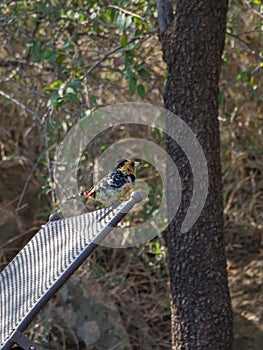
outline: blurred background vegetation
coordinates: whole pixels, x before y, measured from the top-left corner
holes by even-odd
[[[39,228],[56,205],[54,182],[52,171],[56,146],[76,122],[103,106],[130,101],[141,101],[162,105],[166,72],[158,36],[156,2],[151,0],[117,1],[59,0],[36,1],[32,0],[2,0],[0,6],[0,35],[2,44],[0,48],[0,190],[0,247],[1,269]],[[235,349],[259,349],[263,341],[262,281],[263,177],[263,7],[260,0],[231,0],[229,4],[228,23],[219,94],[221,135],[221,148],[224,188],[226,250],[228,261],[229,280],[235,317]],[[142,246],[123,250],[99,248],[78,274],[97,283],[117,307],[120,319],[127,336],[127,344],[115,348],[154,349],[170,349],[170,321],[168,271],[166,261],[166,249],[161,237]],[[48,315],[40,316],[29,331],[42,344],[48,341],[47,349],[105,349],[95,341],[87,346],[72,324],[61,326],[52,313],[53,308],[61,306],[60,300],[52,300]],[[136,136],[148,138],[163,146],[163,135],[146,129],[120,127],[102,134],[94,140],[87,151],[85,169],[82,182],[90,186],[97,156],[119,139]],[[145,163],[138,175],[150,183],[152,196],[160,192],[161,184],[154,170]]]

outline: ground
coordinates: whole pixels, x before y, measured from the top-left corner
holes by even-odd
[[[170,349],[170,328],[169,283],[165,249],[163,239],[159,238],[142,246],[126,249],[114,249],[99,247],[92,256],[76,273],[68,283],[37,317],[28,330],[29,335],[47,349],[83,350],[87,349],[94,350],[114,349],[114,343],[119,344],[117,349],[147,349],[160,350]],[[249,223],[239,224],[226,219],[225,236],[229,284],[234,314],[235,350],[261,350],[263,341],[263,295],[262,291],[263,271],[263,255],[262,230]],[[35,178],[29,188],[35,196],[27,196],[23,202],[23,208],[17,212],[17,202],[10,200],[22,192],[25,181],[30,174],[30,168],[19,161],[2,164],[2,185],[7,184],[1,188],[2,197],[0,205],[3,213],[0,224],[0,237],[3,238],[7,231],[13,235],[0,241],[1,263],[3,267],[38,229],[46,221],[46,217],[40,215],[45,205]],[[39,211],[39,215],[32,218],[32,222],[27,221],[33,208]],[[7,175],[12,175],[12,185]],[[18,220],[13,219],[19,214]],[[14,226],[8,225],[9,220]],[[36,204],[36,198],[41,202]]]

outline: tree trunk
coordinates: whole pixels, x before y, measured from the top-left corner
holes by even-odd
[[[207,349],[216,350],[220,349],[228,350],[232,349],[232,313],[228,287],[223,235],[223,216],[222,191],[218,113],[218,85],[221,66],[221,57],[224,46],[226,19],[228,0],[178,0],[175,18],[164,32],[160,34],[163,47],[164,59],[167,64],[168,76],[164,95],[165,107],[183,119],[193,131],[203,149],[207,162],[209,183],[208,196],[202,213],[192,228],[187,233],[182,233],[180,229],[192,196],[192,173],[187,158],[178,145],[172,139],[168,139],[168,151],[178,168],[182,184],[182,201],[176,217],[168,228],[168,244],[171,290],[172,328],[173,349],[189,349],[194,350]],[[171,191],[167,191],[168,207],[173,205],[173,196]]]

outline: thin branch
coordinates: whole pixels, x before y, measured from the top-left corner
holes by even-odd
[[[250,1],[245,0],[244,1],[249,9],[253,11],[251,12],[253,12],[260,17],[263,18],[263,14],[258,11],[252,7],[252,5],[248,2]]]
[[[100,19],[96,19],[97,22],[107,28],[112,29],[116,29],[117,27],[118,26],[107,24],[101,20]]]
[[[4,97],[10,101],[14,103],[29,114],[33,116],[34,119],[37,123],[42,124],[42,122],[40,118],[36,112],[32,110],[27,107],[22,103],[1,90],[0,91],[0,95]]]
[[[17,212],[21,209],[21,205],[25,194],[32,177],[39,163],[42,156],[42,152],[41,154],[36,162],[33,167],[29,175],[28,176],[23,188],[21,195],[20,195],[18,203],[16,208],[16,212]]]
[[[16,202],[17,202],[18,199],[19,201],[19,197],[15,197],[13,200],[8,202],[8,204],[3,207],[3,205],[0,210],[0,214],[3,215],[2,213],[3,213],[5,209],[10,207],[10,206]]]
[[[135,17],[143,21],[146,21],[143,17],[132,12],[124,9],[118,6],[113,5],[109,5],[106,7],[110,8],[115,9],[119,11],[124,13],[133,17]]]
[[[118,46],[113,49],[109,51],[101,58],[90,67],[85,74],[85,76],[87,76],[96,68],[105,60],[111,55],[116,52],[120,49],[121,49],[121,45]]]
[[[19,68],[17,67],[13,69],[12,69],[5,78],[4,76],[3,79],[0,79],[0,83],[7,82],[9,81],[18,74],[19,70]]]
[[[9,59],[0,59],[0,66],[3,67],[9,67],[11,66],[16,67],[18,66],[23,68],[28,66],[29,67],[37,66],[34,64],[29,64],[31,63],[24,61],[26,60],[11,59],[11,58]]]
[[[50,155],[50,150],[52,146],[49,145],[49,140],[48,123],[45,123],[45,133],[44,137],[45,143],[46,153],[46,157],[48,173],[48,179],[50,187],[51,193],[51,199],[54,206],[56,200],[55,193],[54,182],[52,169],[51,162],[49,155]],[[54,110],[53,107],[48,113],[47,117],[50,119],[52,119],[52,115]]]
[[[4,248],[9,246],[9,245],[17,240],[21,240],[21,238],[27,235],[28,235],[28,233],[33,231],[37,231],[39,230],[39,226],[37,224],[36,226],[30,227],[31,228],[24,232],[21,232],[15,236],[4,242],[0,245],[0,250],[3,250]],[[5,264],[0,264],[3,265]]]
[[[227,31],[226,30],[226,34],[238,40],[239,41],[250,50],[252,54],[253,54],[259,59],[261,59],[259,55],[246,41],[241,38],[240,37],[240,36],[234,34]]]
[[[256,10],[252,8],[252,11],[257,15],[263,19],[263,14]]]
[[[116,47],[104,54],[104,56],[102,57],[89,68],[85,74],[85,78],[86,77],[96,68],[104,61],[110,56],[114,53],[121,49],[122,47],[123,46],[119,45]],[[129,42],[126,44],[128,45],[137,40],[141,39],[141,36],[136,36],[127,41]],[[157,30],[153,30],[147,35],[145,35],[144,41],[146,40],[153,35],[156,31]]]
[[[25,60],[21,59],[13,58],[10,58],[6,59],[0,59],[0,66],[3,67],[9,67],[9,66],[25,68],[33,68],[42,69],[43,67],[39,64],[36,62],[29,62]],[[44,68],[47,70],[52,70],[53,72],[53,69],[54,68],[45,66]]]

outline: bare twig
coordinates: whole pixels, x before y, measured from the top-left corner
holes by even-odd
[[[121,49],[122,47],[123,46],[119,45],[118,46],[105,53],[103,57],[102,57],[89,68],[85,74],[85,78],[86,77],[96,68],[105,60],[114,53]],[[131,44],[133,42],[142,38],[142,36],[135,36],[128,40],[127,45]],[[157,31],[155,30],[152,31],[144,37],[143,41],[147,40],[150,37]]]
[[[252,7],[252,6],[249,2],[248,0],[244,0],[244,1],[249,9],[253,11],[251,12],[253,12],[260,17],[263,18],[263,14],[258,11]]]
[[[252,11],[257,15],[263,19],[263,14],[256,10],[252,8]]]
[[[4,214],[2,214],[6,208],[8,208],[18,200],[19,200],[19,197],[15,197],[12,201],[9,201],[7,205],[3,206],[1,206],[0,213],[2,215]]]
[[[25,60],[21,59],[14,58],[10,58],[8,59],[0,59],[0,67],[11,67],[18,68],[18,67],[22,69],[27,68],[25,69],[35,68],[39,70],[42,70],[44,67],[44,70],[50,72],[54,72],[54,68],[51,65],[45,64],[43,66],[36,62],[29,62]]]
[[[96,18],[96,21],[100,24],[107,28],[112,29],[117,29],[117,26],[115,25],[111,25],[106,23],[101,20]]]
[[[121,48],[121,45],[118,46],[111,50],[107,52],[107,53],[88,69],[85,75],[86,76],[87,76],[96,68],[105,60],[111,55],[116,52]]]
[[[259,60],[260,58],[260,57],[258,53],[244,40],[242,38],[241,39],[239,35],[236,35],[227,31],[226,34],[236,39],[250,50],[252,54],[254,54]]]
[[[49,139],[49,135],[47,127],[48,123],[45,123],[45,138],[46,156],[47,165],[48,173],[48,179],[50,187],[52,203],[55,204],[55,195],[54,182],[52,173],[52,169],[50,157],[49,158],[50,152]],[[48,118],[52,119],[52,115],[54,110],[53,108],[49,111],[48,116]]]
[[[16,208],[16,212],[17,212],[21,209],[21,205],[25,194],[32,177],[39,163],[42,156],[42,154],[41,154],[34,165],[29,175],[28,176],[23,188],[23,189],[19,198],[19,200]]]
[[[14,103],[29,114],[33,116],[34,119],[37,123],[42,124],[42,122],[40,118],[36,112],[32,110],[27,107],[22,103],[1,90],[0,91],[0,95],[4,97],[10,101]]]
[[[0,78],[0,83],[5,82],[6,82],[10,81],[13,77],[17,75],[19,71],[19,68],[17,67],[13,69],[9,72],[8,72],[7,76],[2,78],[1,80]]]
[[[146,21],[143,17],[132,12],[124,9],[118,6],[113,5],[109,5],[106,7],[110,8],[115,9],[119,11],[124,13],[133,17],[135,17],[143,21]]]

